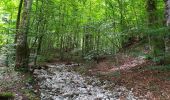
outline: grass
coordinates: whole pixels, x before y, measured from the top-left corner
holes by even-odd
[[[28,74],[27,78],[26,78],[25,82],[33,84],[34,83],[34,79],[33,76]]]
[[[0,100],[12,100],[14,98],[14,94],[11,92],[3,92],[1,93],[0,94]]]
[[[148,70],[150,70],[155,71],[153,70],[157,71],[161,71],[165,72],[170,71],[170,65],[163,65],[159,66],[149,66],[143,69]]]
[[[30,100],[39,100],[39,97],[36,96],[33,90],[28,89],[24,89],[22,90],[21,90],[24,95]]]

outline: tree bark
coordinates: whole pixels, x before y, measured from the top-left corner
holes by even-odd
[[[170,24],[170,0],[164,0],[165,2],[165,18],[166,26],[169,26]]]
[[[156,1],[154,0],[147,0],[147,5],[148,19],[148,25],[151,26],[155,24],[156,24],[157,17],[156,14],[157,7],[156,6]]]
[[[16,33],[14,43],[15,45],[17,42],[17,35],[19,27],[21,14],[22,8],[23,0],[20,0],[20,4],[19,5],[17,17],[16,28]]]
[[[167,34],[168,33],[169,33],[170,29],[169,27],[170,25],[170,0],[164,0],[165,4],[165,25],[167,26],[168,30],[168,31],[166,34],[165,36],[165,51],[166,55],[165,60],[165,64],[170,64],[170,53],[169,55],[170,47],[170,34],[168,34]]]
[[[151,50],[153,55],[156,59],[160,59],[159,60],[157,63],[163,64],[164,60],[165,46],[164,40],[164,36],[160,34],[156,34],[156,32],[151,34],[150,35],[150,32],[148,36],[151,47]],[[157,3],[156,5],[157,1],[155,0],[147,0],[147,4],[148,20],[148,27],[149,27],[153,30],[158,28],[160,23],[157,21],[158,17],[156,12],[157,10]]]
[[[24,2],[24,4],[22,16],[21,21],[19,27],[19,29],[17,35],[17,39],[16,54],[16,58],[15,69],[18,70],[28,70],[29,53],[29,49],[27,40],[27,36],[29,28],[30,13],[32,5],[32,0],[24,0],[23,4]]]
[[[34,61],[34,65],[37,65],[37,60],[39,53],[40,55],[42,41],[43,39],[43,35],[41,35],[38,40],[38,45],[35,55]]]

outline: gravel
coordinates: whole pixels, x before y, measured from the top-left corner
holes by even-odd
[[[137,100],[138,98],[133,95],[132,91],[126,89],[125,87],[119,86],[116,87],[111,91],[104,89],[105,86],[111,83],[107,82],[108,81],[102,83],[97,79],[93,77],[86,77],[82,76],[77,73],[73,71],[68,71],[67,66],[63,64],[59,65],[47,65],[49,66],[48,70],[40,69],[39,71],[38,69],[34,70],[34,74],[40,86],[39,92],[40,91],[41,100],[119,100],[122,98],[124,98],[124,100]],[[92,84],[89,84],[88,81],[91,81]]]

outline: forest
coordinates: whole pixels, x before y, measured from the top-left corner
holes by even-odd
[[[170,15],[170,0],[0,0],[0,100],[170,100]]]

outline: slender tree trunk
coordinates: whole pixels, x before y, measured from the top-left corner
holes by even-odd
[[[151,26],[155,24],[156,24],[157,17],[156,12],[157,8],[156,5],[156,1],[154,0],[147,0],[147,5],[148,19],[148,25]]]
[[[154,26],[156,25],[154,25],[157,18],[156,14],[155,13],[157,9],[156,8],[156,1],[154,0],[147,0],[147,5],[146,9],[147,7],[148,19],[148,27],[152,28]],[[150,50],[155,51],[152,49],[154,49],[152,44],[151,41],[151,36],[152,35],[148,34],[148,38],[149,48]]]
[[[124,29],[124,22],[123,24],[124,19],[123,6],[123,0],[117,0],[119,7],[119,9],[120,13],[119,11],[120,15],[120,30],[123,31]]]
[[[16,28],[16,33],[14,43],[15,45],[17,42],[17,35],[19,28],[20,20],[22,8],[23,0],[20,0],[20,4],[19,5],[17,17]]]
[[[40,55],[42,41],[43,39],[43,35],[41,35],[38,40],[38,46],[36,52],[34,61],[34,65],[37,65],[37,60],[39,53]]]
[[[170,0],[164,0],[165,2],[165,18],[166,26],[169,26],[170,24]]]
[[[168,33],[169,33],[170,29],[169,30],[170,22],[170,0],[164,0],[165,2],[165,25],[166,25],[168,29]],[[166,54],[165,60],[165,64],[170,64],[170,57],[169,53],[170,49],[170,35],[168,34],[166,32],[165,41],[165,51],[167,55]]]
[[[170,0],[164,0],[165,4],[165,24],[168,28],[170,25]]]
[[[165,44],[164,46],[164,36],[163,36],[160,34],[153,33],[148,35],[149,41],[151,45],[151,49],[152,53],[156,59],[160,59],[159,60],[157,63],[163,64],[164,62]],[[157,10],[157,6],[156,2],[157,4],[156,0],[147,0],[147,4],[148,20],[148,27],[153,28],[151,29],[156,29],[159,25],[160,23],[157,21],[158,17],[156,12]]]
[[[28,69],[29,53],[29,49],[27,40],[27,36],[29,28],[30,12],[32,4],[32,0],[24,0],[23,14],[22,15],[21,22],[19,26],[19,30],[17,34],[17,39],[16,54],[16,58],[15,69],[18,70],[26,70]]]

